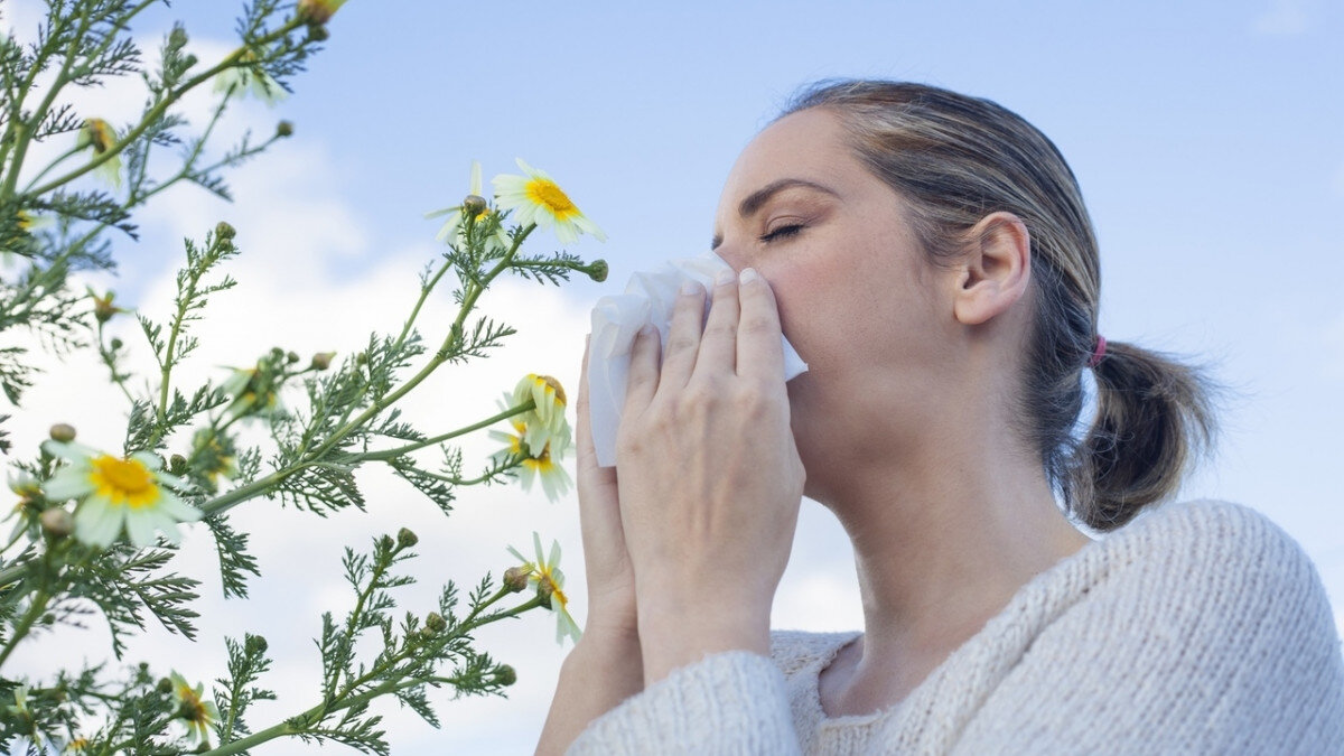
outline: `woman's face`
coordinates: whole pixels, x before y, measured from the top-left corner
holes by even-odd
[[[716,251],[736,270],[753,267],[774,287],[784,332],[810,369],[789,384],[794,433],[808,474],[808,495],[824,500],[833,489],[824,472],[886,459],[919,440],[921,429],[928,429],[950,391],[945,385],[957,356],[957,324],[951,313],[951,272],[930,265],[905,217],[906,204],[891,188],[868,171],[848,145],[841,120],[830,112],[815,108],[790,115],[769,126],[748,145],[729,174],[714,221]]]

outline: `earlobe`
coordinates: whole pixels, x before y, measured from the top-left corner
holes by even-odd
[[[1006,212],[995,212],[982,219],[967,235],[971,239],[959,276],[959,289],[955,294],[954,313],[958,321],[966,325],[980,325],[1009,310],[1026,292],[1030,282],[1031,257],[1029,233],[1025,225],[1016,215]]]

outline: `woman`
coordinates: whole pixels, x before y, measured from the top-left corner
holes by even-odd
[[[590,605],[586,634],[566,661],[538,752],[605,753],[1344,753],[1344,660],[1320,579],[1298,546],[1263,516],[1220,501],[1164,506],[1131,523],[1144,508],[1169,497],[1213,426],[1205,388],[1192,370],[1133,345],[1105,341],[1096,330],[1099,290],[1097,248],[1075,179],[1052,143],[1018,116],[990,102],[920,85],[860,81],[826,85],[809,92],[749,144],[729,176],[716,218],[715,248],[738,274],[680,296],[666,345],[648,328],[635,342],[616,473],[595,465],[581,396],[579,482]],[[835,512],[854,543],[865,619],[864,634],[770,633],[769,613],[805,493]],[[786,386],[781,380],[781,328],[811,368]],[[1096,381],[1096,416],[1080,441],[1075,434],[1087,369]],[[1093,543],[1073,523],[1108,533]]]

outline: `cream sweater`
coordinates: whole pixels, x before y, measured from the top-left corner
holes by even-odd
[[[841,647],[859,634],[773,633],[771,659],[744,651],[716,654],[680,669],[592,722],[571,747],[568,754],[1100,754],[1344,754],[1344,658],[1329,604],[1315,568],[1295,541],[1261,514],[1236,504],[1205,501],[1160,507],[1053,566],[1021,588],[1005,608],[939,666],[900,705],[866,715],[827,718],[819,704],[818,677]]]

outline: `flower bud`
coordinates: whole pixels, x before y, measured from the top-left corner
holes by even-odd
[[[446,621],[438,612],[430,612],[426,618],[425,623],[425,627],[435,633],[439,633],[446,629],[447,625]]]
[[[427,641],[433,638],[437,633],[428,626],[423,626],[417,633],[420,640]]]
[[[188,36],[186,31],[181,25],[175,25],[169,35],[167,45],[170,49],[179,50],[187,44],[188,40]]]
[[[549,579],[542,579],[537,586],[537,596],[542,600],[544,605],[550,607],[550,600],[554,592],[555,586]]]
[[[185,69],[186,68],[190,68],[196,65],[199,61],[198,57],[193,54],[187,54],[183,59]]]
[[[277,346],[272,348],[270,351],[270,358],[275,362],[279,362],[284,359],[286,352],[281,348]]]
[[[337,353],[333,352],[316,353],[312,358],[310,366],[313,370],[322,371],[329,369],[332,360]]]
[[[157,684],[157,691],[163,694],[167,694],[173,692],[173,682],[168,678],[161,678]]]
[[[594,282],[603,282],[607,279],[609,272],[609,267],[606,261],[600,259],[593,262],[583,270]]]
[[[179,454],[174,454],[170,457],[169,464],[169,471],[175,475],[183,475],[187,470],[187,461],[185,457]]]
[[[68,443],[73,441],[76,437],[76,431],[74,427],[65,423],[59,423],[52,426],[49,431],[50,438],[55,441],[62,443]]]
[[[315,42],[322,42],[329,39],[329,33],[325,26],[317,25],[313,25],[309,27],[309,39]]]
[[[367,364],[368,360],[368,356],[367,352],[361,352],[356,355],[356,363],[359,365],[363,365]]]
[[[39,518],[40,523],[44,532],[53,539],[59,539],[67,537],[74,532],[74,521],[72,516],[65,508],[57,507],[43,511]]]
[[[405,548],[414,547],[418,542],[418,536],[413,532],[407,528],[402,527],[398,532],[397,537],[397,542],[400,547]]]
[[[291,121],[283,120],[277,124],[276,135],[279,138],[287,138],[293,135],[294,131],[294,126]]]
[[[516,671],[511,665],[503,664],[496,668],[494,678],[494,682],[502,686],[507,687],[513,685],[517,679]]]
[[[102,297],[94,296],[94,315],[96,320],[100,323],[107,323],[119,310],[113,303],[114,293],[110,291]]]
[[[295,352],[291,351],[286,354],[286,359],[287,363],[292,364],[296,363],[300,360],[300,356]]]
[[[515,566],[506,570],[503,577],[503,585],[511,592],[520,592],[527,588],[528,582],[528,578],[531,572],[529,568],[521,566]]]
[[[385,551],[390,551],[395,547],[395,542],[390,535],[383,535],[379,541],[379,547]]]
[[[110,347],[112,351],[116,351],[121,349],[124,345],[124,342],[119,338],[114,337],[110,341]]]
[[[487,209],[488,205],[486,199],[478,195],[472,194],[466,197],[462,203],[462,208],[465,215],[473,218]]]
[[[268,649],[268,643],[263,636],[255,635],[246,635],[245,650],[248,654],[255,655],[264,654]]]

